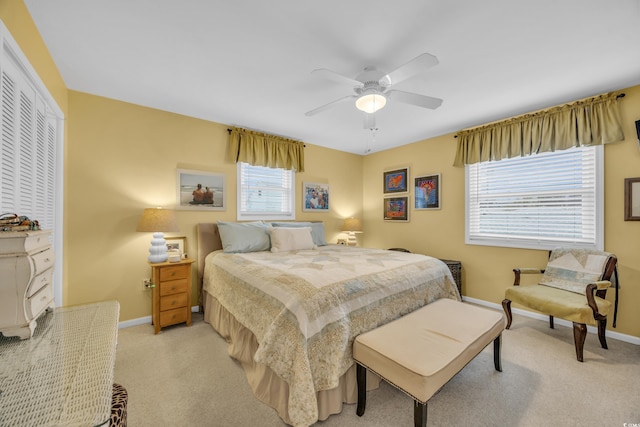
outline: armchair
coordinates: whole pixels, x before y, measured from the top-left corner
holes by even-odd
[[[545,269],[527,268],[514,269],[515,278],[513,286],[507,289],[502,305],[507,318],[506,330],[510,328],[512,321],[511,303],[513,302],[548,315],[550,320],[550,328],[554,329],[554,316],[573,322],[573,331],[577,360],[583,363],[583,351],[588,325],[597,326],[599,338],[602,348],[608,349],[605,336],[607,317],[613,304],[605,299],[607,290],[611,285],[610,280],[617,262],[616,256],[610,253],[592,250],[559,248],[550,252],[549,260]],[[542,274],[540,282],[535,285],[520,286],[521,274]]]

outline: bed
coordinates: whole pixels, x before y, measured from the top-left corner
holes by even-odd
[[[262,242],[248,249],[245,241],[239,251],[228,244],[230,236],[241,236],[246,231],[241,223],[231,224],[220,222],[198,224],[198,271],[202,286],[200,294],[205,319],[229,344],[228,353],[241,364],[256,397],[276,410],[285,423],[296,426],[308,426],[342,411],[343,403],[355,403],[357,399],[355,368],[351,352],[354,338],[359,334],[377,327],[441,298],[461,299],[453,277],[445,263],[433,257],[395,251],[325,244],[323,223],[283,223],[274,227],[254,223],[252,233],[259,233],[262,227],[269,231],[270,243]],[[371,374],[367,382],[370,388],[376,388],[380,380]]]

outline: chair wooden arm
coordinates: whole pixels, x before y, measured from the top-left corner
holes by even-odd
[[[519,286],[520,284],[520,275],[523,274],[540,274],[544,273],[545,269],[533,268],[515,268],[517,269],[513,269],[514,275],[514,286]]]
[[[591,283],[587,286],[585,291],[587,300],[589,306],[592,310],[594,315],[594,320],[606,320],[606,316],[600,314],[596,303],[595,298],[596,291],[605,289],[612,284],[608,281],[600,281]],[[604,285],[608,282],[608,286]],[[600,288],[600,286],[604,286],[604,288]]]

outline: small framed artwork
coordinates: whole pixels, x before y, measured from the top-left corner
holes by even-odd
[[[383,190],[384,194],[403,193],[408,191],[408,168],[403,168],[394,170],[384,171],[383,176]]]
[[[625,178],[625,189],[624,193],[625,201],[625,206],[624,213],[625,211],[624,221],[640,221],[640,178]]]
[[[169,251],[176,250],[180,252],[181,258],[186,257],[186,237],[166,237],[165,240],[166,240],[167,250]]]
[[[330,188],[328,184],[315,183],[303,182],[303,211],[310,212],[329,212]]]
[[[384,203],[384,208],[383,219],[386,221],[405,221],[405,222],[409,220],[408,215],[408,202],[409,197],[403,196],[405,197],[391,197],[383,199]]]
[[[221,173],[217,173],[182,169],[177,169],[177,209],[190,210],[222,211],[226,210],[226,198],[225,175]]]
[[[417,177],[414,180],[415,184],[414,193],[414,209],[419,210],[440,209],[441,205],[440,201],[441,199],[441,174],[435,174],[433,175],[429,175]]]

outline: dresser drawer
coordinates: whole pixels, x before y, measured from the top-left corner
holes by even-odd
[[[188,296],[186,292],[165,296],[160,298],[160,311],[164,311],[176,308],[186,307],[188,303]]]
[[[38,317],[40,313],[53,302],[53,292],[52,287],[50,284],[40,289],[36,294],[26,300],[25,306],[29,318],[34,318]]]
[[[50,247],[49,247],[44,250],[40,252],[32,254],[31,258],[34,263],[34,274],[38,274],[53,266],[55,258],[53,252]]]
[[[28,289],[27,293],[27,297],[31,297],[33,295],[45,286],[52,284],[52,279],[53,269],[49,267],[49,269],[36,276],[31,282]]]
[[[187,291],[190,285],[186,279],[179,279],[181,280],[161,281],[159,285],[159,292],[161,297],[168,295],[179,293],[183,293]]]
[[[186,322],[188,313],[186,308],[177,308],[179,309],[174,309],[160,312],[160,328],[168,325],[172,325],[178,323]]]
[[[187,264],[188,265],[179,265],[166,267],[166,266],[161,269],[159,275],[162,282],[170,280],[182,279],[187,278],[191,266]]]

